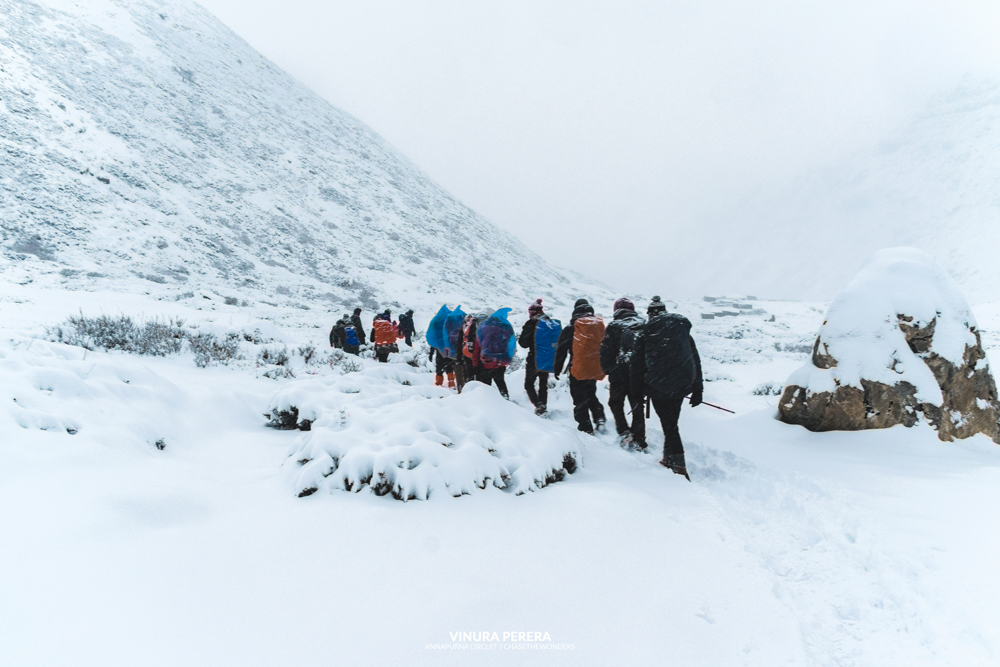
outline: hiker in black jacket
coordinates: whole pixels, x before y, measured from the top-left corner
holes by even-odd
[[[605,425],[605,413],[602,405],[596,395],[596,379],[588,378],[578,378],[574,372],[574,364],[587,367],[588,375],[592,374],[592,366],[596,365],[600,372],[599,359],[575,359],[574,345],[577,323],[581,318],[594,316],[594,309],[586,299],[579,299],[575,304],[570,324],[561,330],[557,343],[553,372],[554,377],[558,379],[568,355],[570,359],[568,369],[570,374],[569,385],[574,407],[573,412],[578,425],[578,430],[591,434]],[[598,348],[591,350],[594,357],[598,357]],[[595,342],[600,345],[600,338]]]
[[[654,302],[650,304],[650,318],[634,345],[630,367],[632,394],[647,395],[660,418],[664,434],[663,458],[659,463],[688,478],[683,447],[678,428],[678,422],[684,398],[690,394],[690,405],[694,407],[702,403],[703,381],[700,359],[695,343],[690,334],[692,323],[680,314],[668,313],[658,297],[654,297]]]
[[[354,310],[353,316],[350,318],[352,323],[355,328],[356,334],[360,343],[364,343],[366,339],[365,334],[360,315],[363,310],[359,307]]]
[[[340,349],[344,348],[346,340],[345,330],[346,326],[345,320],[349,318],[346,314],[338,321],[337,321],[331,330],[330,335],[330,346],[334,348]]]
[[[412,347],[412,338],[415,333],[415,327],[413,321],[413,310],[411,309],[400,315],[398,326],[399,328],[399,333],[403,336],[407,346]]]
[[[527,359],[525,365],[525,373],[524,388],[530,401],[535,407],[535,413],[542,416],[547,410],[548,371],[538,371],[536,360],[536,331],[538,322],[544,315],[542,300],[538,299],[528,307],[529,319],[525,322],[518,340],[519,346],[528,350]],[[537,392],[535,386],[537,381],[538,387]]]
[[[645,416],[643,406],[643,395],[632,392],[630,380],[630,364],[635,340],[640,334],[645,323],[644,319],[636,313],[634,303],[627,298],[623,297],[614,302],[614,320],[608,324],[600,349],[600,360],[602,369],[609,379],[609,406],[613,415],[617,432],[622,439],[623,444],[640,449],[646,449],[645,432]],[[623,406],[627,396],[631,409],[631,427]]]

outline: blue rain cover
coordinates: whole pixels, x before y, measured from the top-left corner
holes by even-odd
[[[535,334],[535,355],[537,370],[551,372],[553,371],[556,348],[561,329],[561,322],[556,319],[539,319]]]
[[[484,360],[496,362],[503,364],[509,364],[514,356],[516,348],[516,340],[513,327],[506,318],[512,308],[503,308],[498,310],[479,326],[478,334],[481,350],[481,356]]]
[[[447,341],[445,327],[446,320],[451,311],[446,305],[442,305],[439,311],[432,319],[426,331],[426,338],[428,345],[442,351],[447,345]]]
[[[445,348],[440,348],[446,357],[453,358],[458,358],[460,354],[460,340],[462,336],[463,330],[464,319],[466,315],[459,304],[447,317],[444,324],[445,338]]]

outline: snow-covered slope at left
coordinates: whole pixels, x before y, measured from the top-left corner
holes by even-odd
[[[22,283],[88,286],[171,293],[201,288],[290,305],[324,303],[365,306],[412,305],[418,298],[499,304],[548,296],[551,302],[571,302],[588,281],[549,266],[517,240],[454,199],[366,125],[335,108],[277,68],[199,6],[188,0],[0,0],[0,250],[5,258],[0,277]]]

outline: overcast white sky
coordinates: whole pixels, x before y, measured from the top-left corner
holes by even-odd
[[[546,259],[584,272],[626,290],[669,292],[670,267],[657,260],[680,226],[705,225],[705,233],[724,235],[724,226],[712,226],[735,211],[747,195],[780,189],[791,177],[881,139],[922,106],[927,96],[950,86],[966,71],[994,70],[1000,61],[1000,2],[893,0],[635,2],[595,0],[515,0],[490,3],[462,0],[200,0],[202,4],[268,57],[334,104],[370,125],[465,203],[515,234]]]

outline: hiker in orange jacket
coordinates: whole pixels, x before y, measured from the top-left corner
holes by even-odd
[[[596,428],[601,431],[606,421],[604,409],[596,395],[596,382],[605,377],[601,367],[599,351],[605,328],[603,319],[595,315],[593,308],[586,299],[579,299],[575,304],[570,324],[561,331],[557,344],[554,367],[554,376],[557,380],[569,355],[569,384],[574,406],[573,414],[580,431],[593,434]]]

